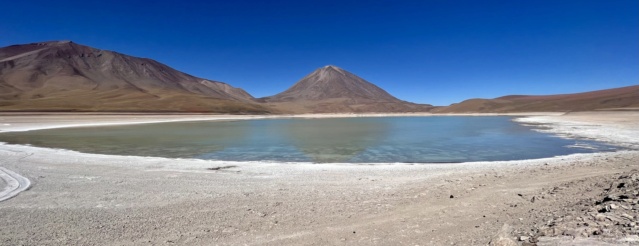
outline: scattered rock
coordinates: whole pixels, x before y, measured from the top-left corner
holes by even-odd
[[[547,214],[545,219],[541,219],[529,230],[534,232],[531,237],[524,235],[518,237],[519,241],[525,241],[533,243],[538,242],[542,245],[556,245],[554,244],[545,244],[545,242],[564,241],[567,235],[572,241],[581,238],[588,238],[587,243],[598,241],[615,242],[621,238],[631,238],[639,236],[639,227],[637,221],[639,214],[637,203],[639,199],[639,170],[633,170],[617,177],[602,177],[600,182],[581,189],[596,193],[599,188],[600,194],[594,197],[589,197],[582,194],[565,194],[566,188],[580,183],[577,181],[573,181],[561,186],[557,186],[542,193],[557,196],[572,196],[576,198],[573,204],[557,204],[555,210]]]

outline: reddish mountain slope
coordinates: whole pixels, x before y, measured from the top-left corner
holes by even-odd
[[[166,111],[193,112],[254,113],[268,111],[255,102],[253,97],[243,90],[224,83],[198,78],[178,71],[151,59],[133,57],[115,52],[97,49],[67,41],[56,41],[21,45],[16,45],[0,48],[0,111]]]
[[[588,92],[571,94],[536,96],[514,95],[501,97],[493,99],[472,99],[448,106],[435,109],[433,112],[440,113],[489,113],[512,112],[531,112],[556,111],[560,112],[573,111],[603,110],[606,109],[622,109],[639,108],[639,85],[611,89]]]
[[[431,109],[431,105],[423,105],[406,102],[396,98],[377,86],[347,71],[337,67],[329,65],[318,69],[303,78],[290,88],[283,92],[276,95],[259,99],[284,112],[303,113],[364,112],[423,112]]]

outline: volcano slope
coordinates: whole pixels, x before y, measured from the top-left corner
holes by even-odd
[[[363,113],[386,112],[426,112],[432,109],[432,105],[417,104],[404,101],[398,99],[379,87],[345,70],[335,66],[329,65],[318,69],[303,78],[284,92],[268,97],[259,99],[269,106],[285,113]]]

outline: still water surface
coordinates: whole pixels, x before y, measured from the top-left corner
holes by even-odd
[[[0,134],[0,141],[15,144],[26,144],[35,146],[67,149],[90,153],[178,158],[191,158],[238,161],[311,162],[325,163],[336,162],[367,163],[385,163],[390,162],[425,163],[513,160],[540,158],[577,153],[611,151],[616,147],[589,140],[566,139],[534,131],[532,127],[521,125],[511,121],[511,117],[448,117],[402,117],[311,119],[275,119],[220,122],[187,122],[100,127],[69,128],[7,133]]]

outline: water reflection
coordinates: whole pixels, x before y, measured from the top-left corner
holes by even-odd
[[[389,126],[388,122],[383,120],[366,118],[359,119],[325,119],[303,120],[292,120],[282,125],[284,134],[295,147],[309,157],[315,162],[345,162],[349,161],[354,157],[368,148],[377,144],[388,134]]]

